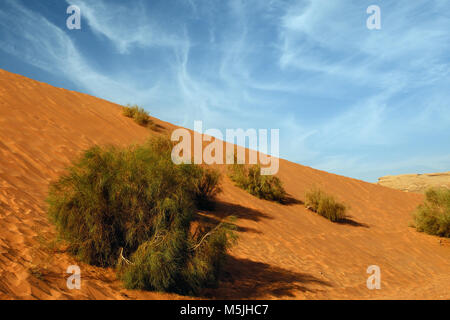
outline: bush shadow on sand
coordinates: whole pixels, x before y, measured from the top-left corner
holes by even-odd
[[[314,292],[320,290],[318,287],[323,286],[329,287],[332,285],[324,280],[319,279],[309,274],[295,272],[285,269],[260,262],[228,256],[224,271],[217,289],[208,289],[203,292],[204,297],[215,299],[249,299],[266,298],[269,296],[276,298],[292,298],[296,296],[295,292]]]
[[[260,221],[264,219],[273,219],[273,217],[267,214],[255,209],[249,208],[236,204],[221,201],[217,201],[215,204],[214,210],[208,211],[209,214],[214,216],[220,219],[222,219],[228,216],[233,216],[239,219],[255,221],[256,222]]]
[[[343,221],[335,222],[338,224],[347,225],[355,227],[370,228],[370,226],[364,223],[361,223],[356,221],[351,218],[351,216],[347,216],[347,217],[342,220]]]

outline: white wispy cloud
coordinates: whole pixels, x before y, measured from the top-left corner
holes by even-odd
[[[438,123],[448,125],[448,103],[441,100],[449,97],[443,86],[450,84],[448,78],[450,39],[447,29],[450,24],[449,16],[438,14],[443,8],[443,1],[432,1],[425,6],[421,2],[382,4],[382,31],[369,31],[365,26],[365,9],[370,3],[350,3],[306,0],[296,2],[287,10],[280,23],[279,64],[283,70],[295,69],[303,72],[311,85],[338,87],[339,81],[354,88],[353,102],[341,107],[337,115],[326,118],[320,125],[314,124],[317,131],[306,145],[321,151],[314,164],[321,168],[333,171],[333,167],[341,172],[354,172],[367,170],[364,159],[349,153],[349,148],[354,148],[354,153],[369,146],[387,146],[405,143],[404,137],[409,135],[409,144],[412,136],[431,132],[423,128]],[[336,98],[345,100],[349,96],[336,93]],[[346,157],[348,166],[337,165]],[[326,151],[326,147],[331,148],[335,154],[331,155]],[[365,90],[365,95],[356,93]]]
[[[113,4],[100,0],[93,1],[75,0],[66,0],[68,4],[79,6],[83,17],[87,22],[89,26],[95,33],[108,39],[116,46],[120,53],[129,53],[131,46],[146,47],[177,47],[184,44],[184,39],[179,37],[174,31],[167,31],[154,22],[154,16],[149,15],[145,2],[139,1],[133,1],[131,6],[126,3],[120,4],[115,3]]]
[[[152,87],[143,93],[136,90],[138,84],[117,80],[113,77],[98,72],[88,63],[71,38],[60,28],[41,15],[31,11],[17,1],[5,0],[10,8],[10,12],[0,11],[1,39],[2,49],[15,56],[21,58],[28,63],[56,75],[63,75],[84,91],[98,96],[120,102],[124,96],[133,96],[141,100],[146,100],[143,96],[152,94]]]

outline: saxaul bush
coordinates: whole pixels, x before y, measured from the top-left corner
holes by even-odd
[[[167,138],[154,138],[145,144],[123,148],[94,146],[88,150],[68,168],[66,173],[50,186],[48,201],[50,218],[55,224],[60,237],[68,243],[70,252],[86,263],[104,267],[117,267],[118,274],[127,288],[175,292],[185,294],[197,294],[201,288],[216,284],[224,260],[228,250],[235,241],[234,224],[226,220],[216,225],[201,225],[201,232],[192,233],[191,229],[199,199],[203,201],[212,201],[214,196],[220,191],[219,182],[220,175],[211,169],[205,169],[196,165],[175,165],[171,159],[172,142]]]
[[[305,195],[305,206],[310,210],[317,213],[333,222],[340,222],[346,220],[346,215],[347,207],[343,204],[338,202],[331,196],[319,189],[315,188],[314,189],[307,191]]]
[[[238,164],[234,163],[231,167],[229,174],[230,179],[240,188],[261,199],[283,203],[287,195],[284,189],[281,181],[278,177],[270,175],[262,175],[260,165],[245,166],[244,164]]]
[[[432,188],[426,191],[424,203],[417,208],[413,215],[415,223],[415,226],[418,231],[433,235],[450,238],[450,190],[445,188]]]
[[[142,108],[136,105],[132,106],[128,105],[123,107],[122,112],[124,116],[134,119],[135,122],[140,125],[152,129],[154,128],[154,124],[149,115],[147,111],[146,111]]]

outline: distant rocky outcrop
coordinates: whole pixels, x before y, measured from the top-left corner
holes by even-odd
[[[433,187],[443,187],[450,188],[450,172],[444,172],[442,173],[418,174],[410,174],[391,176],[385,176],[378,179],[378,184],[384,186],[408,192],[424,193],[428,188]]]

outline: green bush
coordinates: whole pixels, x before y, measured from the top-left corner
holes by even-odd
[[[260,165],[255,165],[248,167],[242,164],[235,164],[231,166],[231,171],[229,175],[232,181],[239,187],[245,190],[256,197],[263,199],[282,203],[286,197],[286,192],[283,187],[282,183],[278,177],[266,175],[261,175],[261,169]]]
[[[195,203],[198,209],[212,209],[214,202],[211,200],[214,199],[217,194],[221,192],[220,183],[221,176],[219,172],[215,170],[211,169],[202,169],[197,171],[194,181],[191,185],[194,187],[192,191]]]
[[[217,286],[220,273],[228,250],[236,240],[235,225],[230,222],[223,222],[215,227],[208,226],[186,241],[186,233],[181,230],[185,228],[178,228],[177,232],[157,234],[149,241],[142,244],[132,256],[132,263],[125,268],[121,276],[127,288],[146,290],[166,291],[190,294],[197,294],[202,288]]]
[[[415,225],[418,231],[433,235],[444,237],[450,237],[450,190],[444,188],[440,189],[436,188],[427,190],[425,202],[417,208],[414,214]]]
[[[328,195],[319,189],[312,189],[306,193],[305,198],[305,206],[309,209],[328,219],[333,222],[338,222],[346,220],[346,215],[347,207],[343,204],[336,201],[332,196]]]
[[[233,234],[229,224],[223,223],[214,227],[214,231],[194,250],[192,249],[199,239],[210,232],[213,227],[205,228],[203,233],[191,234],[191,225],[195,217],[195,208],[197,196],[210,201],[219,190],[219,179],[213,179],[207,189],[198,188],[204,184],[203,179],[209,176],[218,177],[217,173],[195,165],[174,165],[171,159],[172,142],[166,138],[155,138],[144,145],[125,148],[109,147],[94,147],[86,151],[81,158],[72,164],[67,173],[50,186],[48,201],[50,218],[55,224],[60,237],[68,242],[70,251],[82,261],[90,264],[105,267],[118,265],[119,276],[123,279],[127,288],[145,289],[183,293],[195,293],[213,280],[217,280],[218,272],[221,262],[232,242]],[[207,271],[201,276],[196,276],[200,269]]]
[[[136,113],[136,109],[138,109],[138,106],[131,106],[127,105],[122,107],[122,112],[124,116],[131,118],[133,118],[135,113]]]
[[[136,105],[132,106],[127,105],[123,107],[123,115],[127,117],[133,118],[135,122],[142,126],[146,126],[152,123],[152,122],[148,113],[142,108]]]

